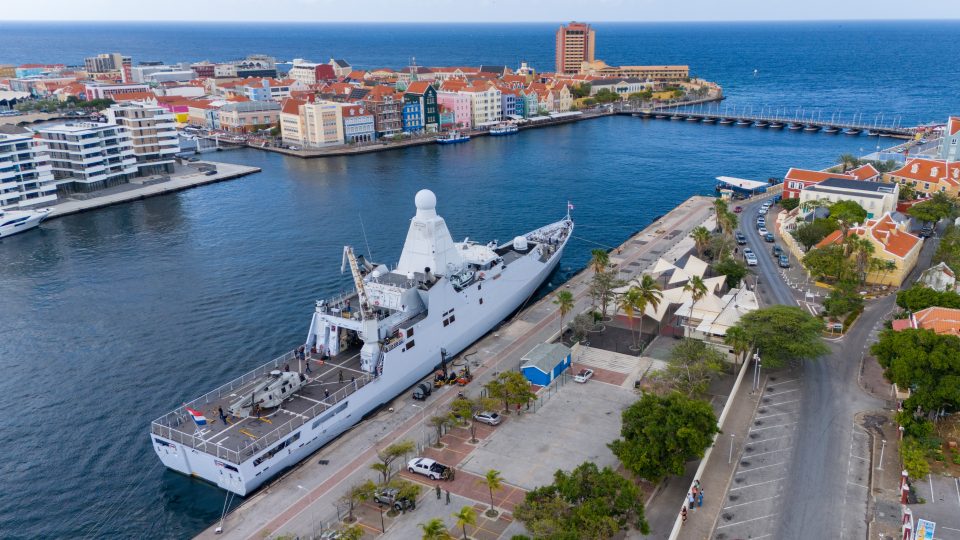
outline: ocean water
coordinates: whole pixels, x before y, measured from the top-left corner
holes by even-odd
[[[562,216],[570,199],[578,229],[548,287],[555,286],[586,263],[591,248],[618,244],[692,194],[711,193],[715,175],[763,179],[782,175],[788,166],[825,167],[841,153],[873,150],[875,139],[614,117],[531,131],[505,138],[483,138],[452,147],[428,146],[371,155],[305,161],[249,149],[217,153],[211,159],[261,166],[265,172],[240,179],[51,221],[35,231],[0,241],[0,388],[0,456],[0,536],[7,538],[186,538],[218,519],[225,493],[209,485],[165,470],[154,455],[147,437],[149,420],[303,342],[314,300],[348,288],[349,282],[339,272],[342,245],[349,244],[387,264],[397,261],[418,188],[431,188],[455,238],[505,239]],[[597,25],[599,55],[613,62],[691,63],[697,72],[724,84],[731,104],[826,104],[847,110],[901,115],[912,122],[946,118],[956,104],[957,65],[942,65],[944,42],[960,28],[957,24],[842,24],[796,25]],[[84,55],[111,50],[162,61],[232,58],[263,51],[281,58],[343,56],[358,65],[403,65],[408,54],[423,64],[515,63],[519,57],[547,67],[552,56],[552,25],[476,26],[347,26],[288,25],[280,39],[275,26],[152,25],[0,25],[0,62],[80,61]],[[942,85],[925,76],[938,70]]]

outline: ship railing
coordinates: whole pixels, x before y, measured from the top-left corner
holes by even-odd
[[[155,421],[151,426],[151,433],[165,438],[172,441],[216,455],[217,458],[237,464],[241,463],[241,455],[239,451],[229,449],[213,443],[206,441],[197,435],[184,432],[169,426],[161,424]]]
[[[349,396],[375,379],[372,375],[366,374],[354,380],[353,384],[348,385],[333,393],[322,402],[315,405],[305,411],[300,415],[281,425],[258,439],[247,444],[239,449],[240,462],[250,458],[257,453],[268,448],[307,423],[314,421],[323,413],[333,408]]]

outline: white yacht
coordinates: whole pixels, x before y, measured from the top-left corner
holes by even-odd
[[[50,209],[40,209],[38,210],[0,210],[0,238],[26,231],[36,227],[48,216]]]
[[[158,418],[150,426],[150,441],[162,463],[171,469],[208,480],[224,489],[244,496],[322,447],[365,417],[438,369],[446,369],[447,361],[475,342],[522,305],[556,268],[574,226],[569,214],[560,220],[502,243],[454,242],[443,218],[436,213],[436,195],[424,189],[415,196],[416,214],[412,219],[398,264],[392,268],[364,260],[348,246],[344,248],[341,271],[350,268],[354,291],[348,295],[316,302],[304,345]]]

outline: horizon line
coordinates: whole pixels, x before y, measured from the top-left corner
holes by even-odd
[[[146,23],[157,24],[182,23],[236,24],[240,23],[263,24],[291,24],[295,25],[318,24],[484,24],[507,25],[534,24],[567,24],[571,20],[533,20],[511,21],[484,20],[472,21],[372,20],[374,21],[348,20],[325,21],[321,20],[228,20],[182,19],[156,20],[134,19],[87,19],[57,20],[35,19],[8,19],[0,24],[7,23]],[[960,17],[936,18],[927,17],[909,18],[900,17],[898,18],[852,18],[830,19],[717,19],[685,20],[662,19],[628,20],[599,20],[589,21],[588,24],[628,24],[641,23],[664,24],[705,23],[808,23],[853,22],[959,22]]]

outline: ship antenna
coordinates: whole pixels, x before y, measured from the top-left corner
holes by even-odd
[[[368,256],[371,263],[375,260],[373,256],[368,242],[362,217],[362,214],[358,213],[359,218],[362,232],[364,239],[367,251]]]

